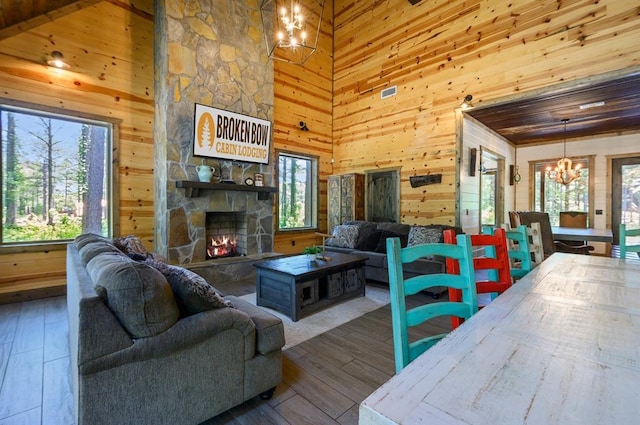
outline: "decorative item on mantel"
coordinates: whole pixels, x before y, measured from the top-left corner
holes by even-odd
[[[214,167],[208,166],[203,159],[202,164],[203,165],[196,166],[196,170],[198,174],[199,181],[202,182],[207,182],[207,183],[211,182],[211,180],[215,170]]]

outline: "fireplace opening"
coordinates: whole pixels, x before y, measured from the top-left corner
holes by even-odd
[[[211,259],[222,258],[246,255],[246,237],[247,231],[246,214],[242,212],[206,212],[206,259]]]

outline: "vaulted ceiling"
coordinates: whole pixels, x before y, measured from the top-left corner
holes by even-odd
[[[516,146],[556,142],[565,138],[563,120],[567,118],[566,139],[634,132],[640,132],[640,72],[609,80],[597,82],[586,82],[556,89],[545,90],[510,101],[488,106],[481,106],[464,112],[490,128]],[[35,0],[28,2],[21,0],[1,0],[0,5],[0,40],[30,29],[42,24],[100,2],[102,0]],[[129,7],[136,8],[132,0]]]

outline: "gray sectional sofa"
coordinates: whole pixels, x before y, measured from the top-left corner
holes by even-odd
[[[326,250],[329,257],[331,252],[341,252],[365,255],[369,257],[365,265],[365,279],[388,283],[388,271],[386,255],[386,237],[399,237],[403,247],[409,244],[426,243],[439,243],[443,242],[442,232],[447,229],[454,229],[457,234],[462,233],[462,229],[452,226],[436,224],[430,225],[411,225],[399,223],[360,221],[348,221],[333,229],[334,237],[326,240]],[[406,264],[404,268],[405,278],[423,274],[441,273],[445,271],[445,264],[442,258],[434,257],[427,259],[422,259]],[[440,295],[441,291],[432,294],[435,298]]]
[[[77,425],[120,424],[198,424],[230,408],[258,395],[269,396],[282,377],[282,348],[284,344],[284,329],[280,319],[238,298],[224,297],[205,287],[185,269],[173,266],[152,267],[153,261],[126,255],[107,239],[94,235],[82,235],[67,247],[67,295],[72,382]]]

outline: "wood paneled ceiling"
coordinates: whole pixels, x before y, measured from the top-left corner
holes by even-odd
[[[0,40],[4,39],[42,24],[97,3],[102,0],[35,0],[31,1],[17,0],[2,0],[0,3]]]
[[[542,91],[531,96],[524,96],[520,99],[494,105],[466,110],[465,113],[499,134],[516,146],[533,144],[556,143],[564,139],[564,125],[561,120],[568,119],[566,139],[640,132],[640,72],[610,80],[593,83],[585,83],[562,88]]]

